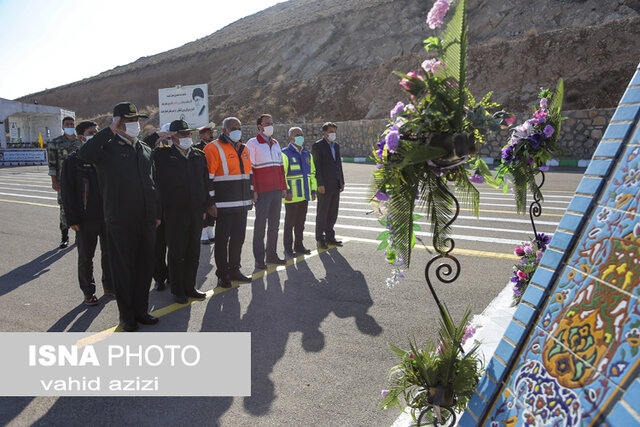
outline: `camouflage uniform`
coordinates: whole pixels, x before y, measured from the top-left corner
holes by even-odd
[[[75,135],[73,139],[68,139],[65,135],[61,135],[48,143],[47,149],[49,172],[49,176],[56,176],[59,184],[62,165],[62,163],[67,156],[81,146],[81,142]],[[60,207],[60,230],[64,232],[69,229],[68,227],[64,213],[60,191],[57,191],[57,201]]]

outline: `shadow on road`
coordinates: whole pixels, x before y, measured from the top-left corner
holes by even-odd
[[[30,282],[38,278],[49,271],[49,267],[58,260],[68,253],[72,252],[72,248],[75,248],[75,244],[64,250],[57,249],[51,250],[28,262],[8,272],[0,277],[0,296],[7,294],[21,286]]]

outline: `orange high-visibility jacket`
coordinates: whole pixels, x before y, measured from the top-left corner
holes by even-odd
[[[252,209],[253,191],[250,156],[244,143],[238,142],[236,147],[225,135],[221,135],[219,139],[207,144],[204,149],[209,172],[209,194],[219,212],[235,212]]]

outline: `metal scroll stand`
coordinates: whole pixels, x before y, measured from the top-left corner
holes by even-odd
[[[539,241],[539,236],[535,224],[534,218],[540,217],[542,212],[542,208],[540,202],[540,198],[539,200],[535,194],[533,196],[534,200],[529,207],[529,213],[530,219],[534,234],[535,239]],[[539,170],[542,178],[541,182],[538,186],[538,189],[541,189],[544,184],[545,180],[545,175],[543,171]]]
[[[431,272],[435,272],[435,278],[440,282],[446,284],[450,284],[456,281],[460,275],[461,268],[460,263],[451,253],[455,247],[455,241],[451,238],[446,239],[444,247],[439,246],[437,240],[435,233],[433,239],[433,245],[438,254],[429,260],[425,268],[425,277],[430,291],[441,313],[444,314],[444,308],[437,295],[430,277]],[[420,427],[424,416],[430,412],[433,414],[433,425],[444,425],[451,426],[455,425],[457,418],[455,412],[451,406],[441,406],[444,390],[443,386],[437,386],[433,402],[428,404],[421,412],[417,420],[417,426]],[[455,206],[455,212],[452,218],[442,229],[451,226],[456,220],[460,211],[460,206],[458,201],[454,194],[449,190],[442,180],[438,180],[438,185],[442,191],[446,192],[451,198]],[[422,390],[416,396],[417,399],[421,394],[429,392],[427,390]],[[431,268],[438,261],[442,262],[434,269]]]

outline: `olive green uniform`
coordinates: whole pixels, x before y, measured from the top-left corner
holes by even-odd
[[[62,164],[66,157],[80,147],[81,141],[74,135],[73,139],[68,138],[64,135],[60,135],[48,143],[47,150],[49,173],[50,176],[56,176],[59,184],[61,174]],[[64,233],[68,231],[68,226],[64,212],[60,190],[57,193],[57,201],[60,207],[60,230]]]

